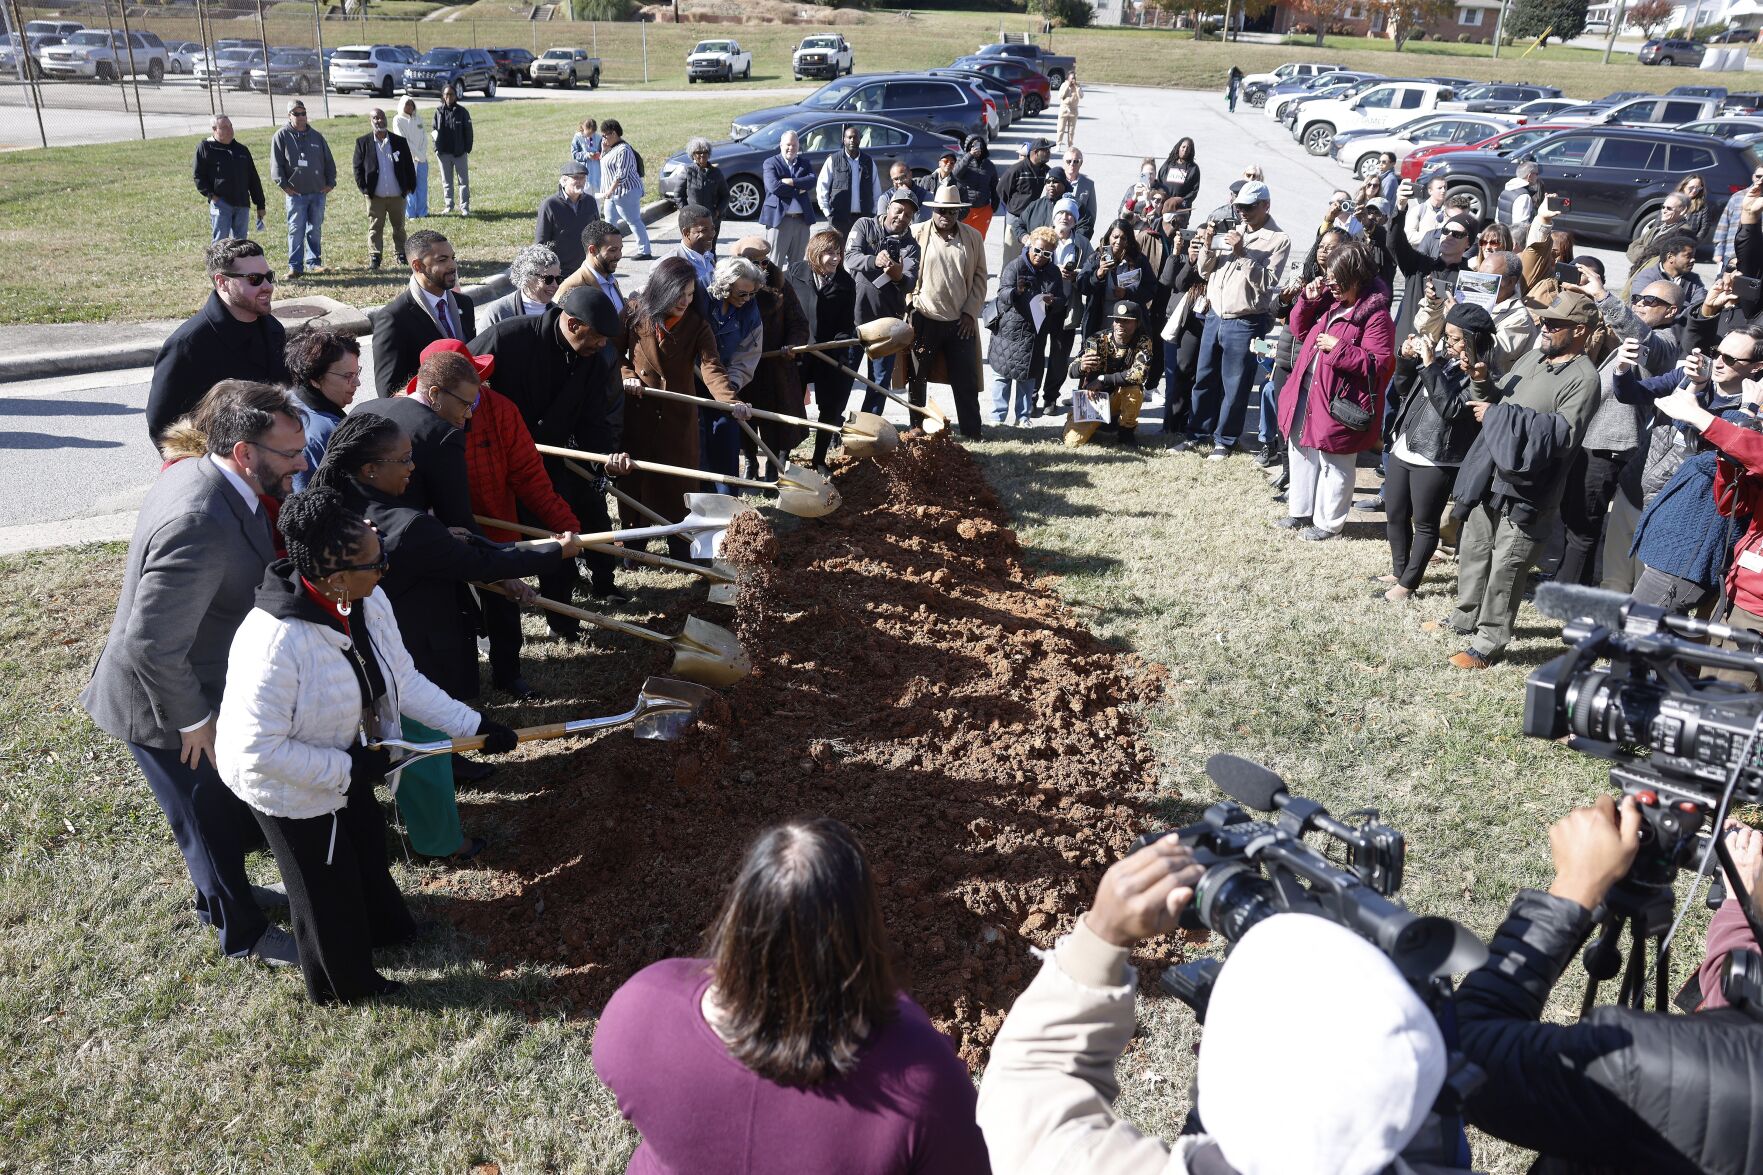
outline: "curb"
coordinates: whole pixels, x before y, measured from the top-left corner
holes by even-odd
[[[151,366],[156,359],[163,340],[154,343],[101,346],[83,350],[30,355],[0,356],[0,384]],[[513,287],[504,271],[495,275],[484,283],[462,289],[474,302],[494,300],[507,294]],[[672,201],[664,199],[644,206],[640,212],[645,225],[653,224],[674,212]],[[362,311],[369,317],[381,307],[371,305]]]

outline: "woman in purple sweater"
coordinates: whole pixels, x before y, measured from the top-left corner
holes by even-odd
[[[975,1121],[975,1090],[965,1067],[919,1006],[895,986],[872,876],[861,848],[844,824],[825,818],[779,826],[762,834],[751,847],[709,937],[708,959],[665,959],[636,974],[613,995],[600,1020],[593,1047],[594,1067],[642,1138],[627,1171],[644,1175],[671,1173],[902,1175],[909,1172],[985,1175],[990,1169],[984,1142]]]

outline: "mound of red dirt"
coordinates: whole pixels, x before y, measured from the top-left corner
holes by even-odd
[[[913,433],[885,459],[843,463],[836,476],[844,507],[828,517],[775,531],[756,511],[731,526],[722,555],[745,564],[732,622],[703,604],[693,611],[734,628],[756,666],[680,743],[656,745],[613,734],[556,761],[553,780],[522,780],[543,788],[515,806],[490,891],[453,905],[456,919],[492,967],[537,962],[553,968],[565,1011],[591,1015],[631,973],[662,957],[695,953],[747,843],[760,828],[790,817],[832,815],[852,827],[865,845],[879,882],[903,983],[974,1064],[1037,966],[1026,946],[1048,946],[1089,901],[1101,873],[1145,825],[1158,771],[1135,714],[1161,691],[1164,669],[1103,645],[1026,570],[1005,510],[970,456],[951,438]],[[1174,946],[1157,943],[1143,963],[1167,959]]]

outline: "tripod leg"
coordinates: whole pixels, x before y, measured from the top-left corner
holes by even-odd
[[[1667,996],[1670,979],[1670,951],[1668,946],[1659,951],[1657,971],[1655,977],[1655,1010],[1662,1015],[1668,1012],[1668,1001]]]

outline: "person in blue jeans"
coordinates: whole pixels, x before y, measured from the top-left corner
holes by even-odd
[[[743,393],[757,370],[763,344],[763,326],[758,306],[753,299],[764,281],[764,273],[751,261],[738,255],[718,262],[708,289],[700,288],[698,310],[711,327],[731,386]],[[738,423],[726,412],[704,408],[698,412],[700,433],[700,467],[713,475],[738,476],[743,433]],[[715,493],[737,494],[740,490],[720,480],[715,483]]]
[[[1207,309],[1203,323],[1188,424],[1188,439],[1177,448],[1196,451],[1211,439],[1207,460],[1224,460],[1235,447],[1242,432],[1259,365],[1250,345],[1269,333],[1285,267],[1291,252],[1290,240],[1270,217],[1271,190],[1261,181],[1245,182],[1233,199],[1235,225],[1225,225],[1209,220],[1196,236],[1191,252],[1197,271],[1207,279]]]
[[[211,221],[212,241],[230,238],[243,240],[249,236],[249,211],[255,206],[260,228],[265,210],[265,197],[250,149],[235,139],[232,121],[225,115],[216,115],[211,122],[212,135],[196,148],[193,175],[197,191],[208,201]]]
[[[598,202],[608,221],[622,229],[627,225],[638,239],[639,250],[631,260],[652,260],[650,239],[643,219],[641,206],[644,184],[635,150],[624,140],[621,123],[614,119],[607,119],[601,125],[601,135],[604,148],[601,160],[603,189],[598,193]]]
[[[296,98],[287,104],[287,123],[276,131],[271,143],[271,179],[286,195],[288,238],[288,279],[301,278],[306,271],[322,272],[322,229],[327,195],[336,185],[336,164],[324,137],[308,125],[305,103]]]

